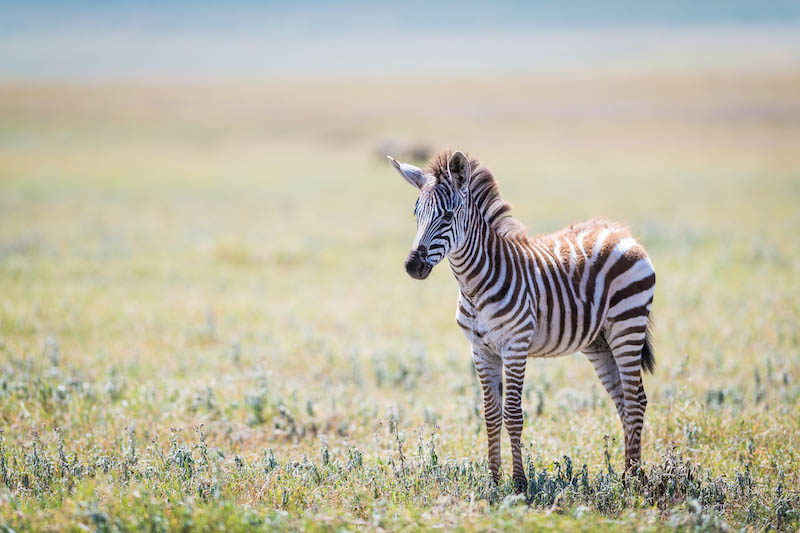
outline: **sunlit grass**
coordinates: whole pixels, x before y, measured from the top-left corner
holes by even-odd
[[[348,528],[460,527],[467,529],[542,527],[585,529],[629,527],[798,528],[800,445],[800,240],[800,159],[800,78],[786,75],[760,78],[644,78],[640,79],[452,81],[428,85],[338,84],[249,87],[0,87],[0,424],[0,516],[13,529],[116,528]],[[494,169],[516,215],[537,233],[600,214],[628,222],[652,255],[658,275],[655,315],[656,374],[644,378],[650,401],[644,432],[645,482],[621,479],[621,429],[610,402],[583,356],[530,361],[525,389],[525,440],[531,483],[526,499],[514,499],[508,482],[495,489],[488,482],[479,388],[471,367],[468,344],[453,321],[456,289],[450,273],[440,266],[424,284],[408,279],[401,266],[413,236],[413,191],[372,153],[389,136],[468,150]]]

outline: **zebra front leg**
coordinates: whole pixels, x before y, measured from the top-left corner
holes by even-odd
[[[527,480],[522,459],[521,446],[521,435],[523,427],[522,394],[527,358],[527,353],[521,354],[504,354],[503,358],[505,367],[506,387],[506,393],[504,411],[504,420],[510,439],[513,467],[513,479],[515,492],[520,493],[525,491],[527,487]]]
[[[488,456],[489,466],[494,482],[499,483],[501,476],[501,442],[500,435],[502,428],[503,416],[501,405],[503,391],[502,370],[502,361],[499,356],[473,348],[473,361],[483,389],[484,409],[484,417],[486,425],[488,444]]]

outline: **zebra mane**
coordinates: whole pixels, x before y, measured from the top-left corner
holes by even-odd
[[[498,184],[492,172],[487,168],[481,167],[478,160],[465,154],[470,163],[472,174],[470,181],[470,194],[484,218],[495,231],[499,235],[512,240],[527,242],[528,238],[525,226],[510,215],[511,205],[500,196]],[[452,149],[436,154],[429,163],[425,173],[433,175],[438,182],[448,180],[448,162],[453,153]]]

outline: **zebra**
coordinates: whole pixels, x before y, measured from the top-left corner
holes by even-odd
[[[548,235],[529,237],[524,226],[510,215],[510,205],[501,198],[496,180],[491,171],[460,151],[445,151],[434,156],[425,170],[387,156],[392,165],[409,183],[421,190],[414,209],[418,230],[404,268],[413,279],[426,279],[434,266],[446,257],[459,286],[456,321],[471,344],[474,365],[482,387],[490,472],[495,483],[501,482],[501,428],[505,424],[511,443],[514,489],[521,493],[527,485],[520,444],[523,421],[521,398],[527,357],[552,357],[581,351],[587,356],[614,404],[624,430],[625,472],[640,471],[641,435],[647,401],[641,377],[642,370],[652,373],[656,362],[650,340],[649,317],[655,289],[655,271],[646,252],[626,227],[599,217]],[[505,398],[503,403],[503,372],[505,376]]]

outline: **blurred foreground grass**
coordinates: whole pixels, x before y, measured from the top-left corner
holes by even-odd
[[[0,514],[6,526],[18,529],[306,528],[311,529],[436,527],[474,529],[545,526],[577,529],[681,526],[797,529],[800,516],[800,239],[800,75],[433,81],[222,86],[1,86],[0,102]],[[479,392],[465,340],[453,321],[456,287],[445,265],[424,284],[408,279],[401,266],[413,236],[413,191],[373,152],[386,138],[468,150],[497,173],[503,193],[532,232],[543,232],[602,214],[629,223],[649,250],[660,278],[655,306],[656,375],[645,378],[650,401],[644,433],[647,484],[621,483],[620,425],[589,363],[580,355],[529,363],[525,392],[527,457],[531,468],[530,507],[488,484]]]

